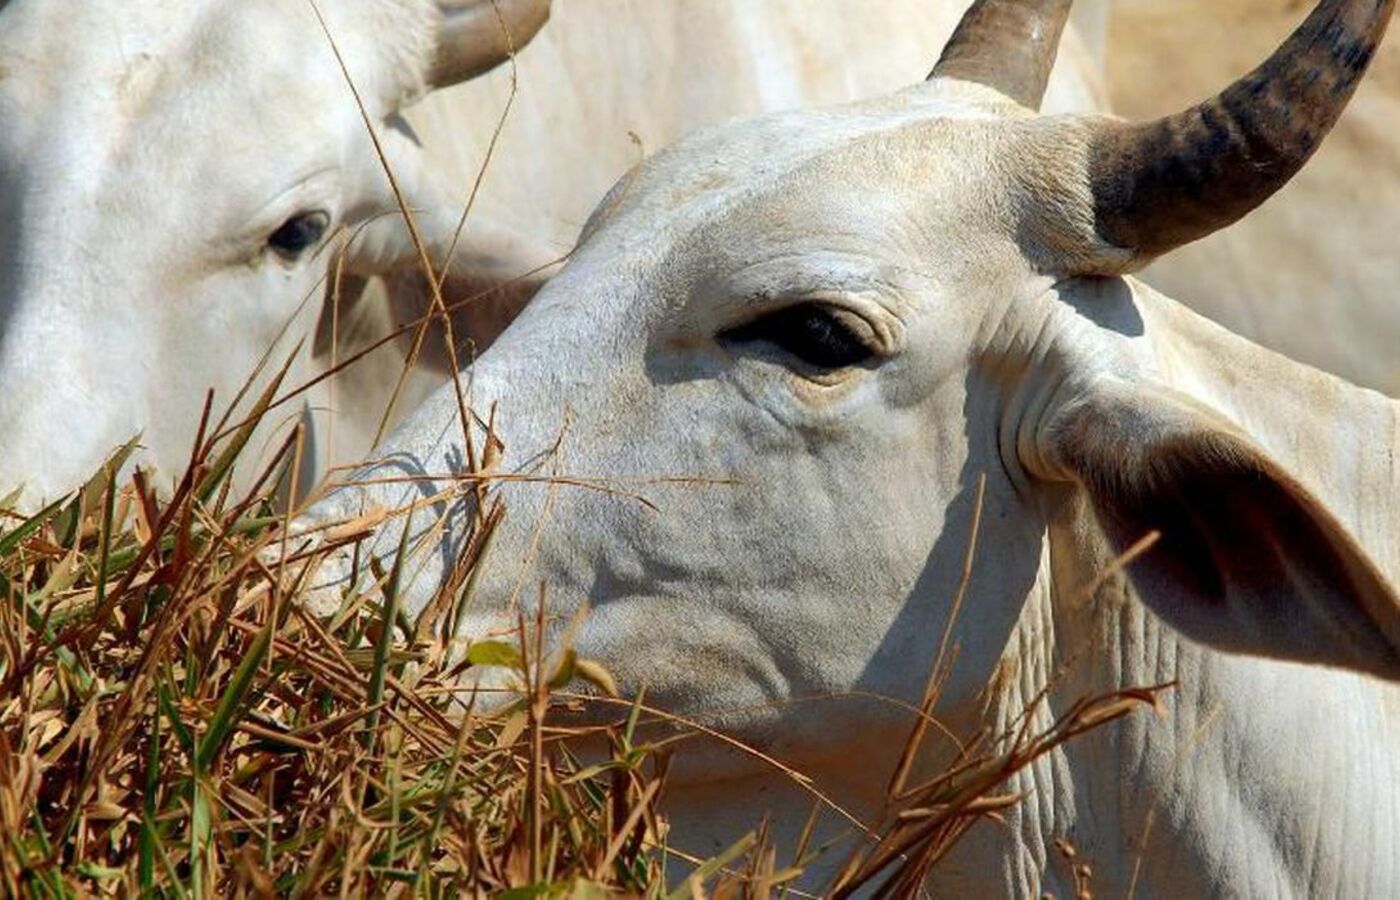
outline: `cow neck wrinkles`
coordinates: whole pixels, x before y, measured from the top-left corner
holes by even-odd
[[[1137,600],[1125,575],[1107,577],[1090,596],[1083,590],[1088,569],[1110,565],[1114,553],[1100,537],[1088,505],[1071,500],[1048,529],[1049,617],[1032,596],[1007,652],[1045,661],[1019,667],[1020,682],[994,699],[992,721],[1002,724],[1019,716],[1029,698],[1044,697],[1032,720],[1037,732],[1079,700],[1128,688],[1175,684],[1162,695],[1161,715],[1145,710],[1057,749],[1014,777],[1004,790],[1029,798],[1006,814],[1008,828],[974,831],[959,852],[956,872],[995,871],[1008,897],[1070,893],[1076,884],[1056,841],[1065,839],[1094,870],[1094,889],[1113,896],[1208,896],[1226,886],[1226,894],[1278,896],[1391,896],[1400,888],[1400,867],[1389,844],[1400,820],[1400,766],[1391,749],[1400,741],[1400,689],[1360,675],[1213,652],[1180,636]],[[1387,872],[1379,883],[1363,882],[1366,872]]]
[[[1095,870],[1095,891],[1140,896],[1209,894],[1223,872],[1230,892],[1281,896],[1389,894],[1400,888],[1400,867],[1385,844],[1400,821],[1400,765],[1389,751],[1400,739],[1400,689],[1360,676],[1214,652],[1181,638],[1138,601],[1125,574],[1095,579],[1113,564],[1113,553],[1077,487],[1050,487],[1041,578],[1012,636],[990,699],[991,721],[1005,727],[1036,697],[1045,697],[1033,718],[1037,731],[1084,696],[1173,682],[1160,718],[1145,711],[1057,750],[1016,776],[1007,789],[1030,798],[1007,813],[1007,828],[971,832],[948,874],[955,880],[988,865],[1011,895],[1073,892],[1073,875],[1054,841],[1066,838]],[[1129,280],[1145,327],[1134,351],[1168,385],[1224,413],[1327,506],[1392,580],[1400,576],[1396,527],[1389,515],[1400,495],[1400,403],[1257,347],[1146,287]],[[1389,871],[1385,884],[1358,882],[1366,871]]]

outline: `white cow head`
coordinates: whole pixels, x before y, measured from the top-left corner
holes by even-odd
[[[568,266],[462,379],[479,416],[492,408],[514,479],[500,488],[508,516],[490,549],[467,628],[472,636],[515,621],[511,603],[534,605],[542,583],[561,620],[586,600],[592,607],[576,645],[668,711],[714,720],[749,739],[811,758],[850,744],[880,745],[887,707],[862,701],[841,715],[814,715],[798,698],[867,692],[917,699],[969,551],[979,479],[986,479],[975,577],[953,636],[962,650],[946,698],[970,702],[1003,657],[1014,625],[1039,598],[1061,603],[1154,528],[1164,537],[1133,569],[1131,593],[1186,633],[1219,647],[1400,677],[1400,611],[1393,588],[1329,510],[1243,431],[1199,400],[1157,334],[1183,311],[1121,276],[1151,258],[1237,219],[1289,179],[1338,115],[1389,18],[1389,4],[1327,2],[1267,65],[1199,108],[1144,126],[1093,117],[1035,115],[1067,2],[1017,3],[976,3],[929,82],[873,103],[769,117],[698,133],[642,165],[601,204]],[[314,518],[338,519],[435,496],[466,461],[456,393],[446,387],[390,439],[384,459],[314,509]],[[423,610],[460,547],[472,493],[417,510],[413,527],[429,537],[407,604]],[[378,552],[392,553],[400,527],[382,531]]]
[[[274,371],[314,321],[334,238],[379,217],[349,265],[364,272],[408,258],[411,248],[392,212],[398,206],[359,108],[331,46],[336,45],[408,203],[423,211],[428,241],[441,237],[453,200],[437,194],[396,111],[425,92],[485,72],[533,35],[548,14],[548,0],[321,0],[226,0],[57,3],[13,0],[0,13],[0,485],[27,484],[29,502],[51,498],[92,473],[113,448],[141,432],[147,460],[176,473],[188,458],[206,389],[226,405],[266,353]],[[301,366],[290,380],[309,377]]]

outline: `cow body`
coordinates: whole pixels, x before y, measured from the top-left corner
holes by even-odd
[[[1102,135],[1138,134],[1093,116],[1038,116],[984,84],[946,76],[875,101],[706,129],[642,164],[599,206],[570,262],[464,378],[476,409],[492,409],[510,478],[494,488],[507,507],[460,638],[500,633],[547,595],[553,636],[587,603],[574,645],[666,712],[716,728],[810,776],[846,813],[826,810],[825,835],[874,819],[944,629],[977,521],[981,522],[969,591],[949,635],[958,655],[935,712],[953,734],[968,736],[985,715],[1004,728],[1039,698],[1033,720],[1042,727],[1088,694],[1175,681],[1165,721],[1135,720],[1088,736],[1040,761],[1010,786],[1029,793],[1004,826],[980,824],[934,887],[969,896],[1068,894],[1075,886],[1053,843],[1068,839],[1095,870],[1094,891],[1148,895],[1383,895],[1396,892],[1400,773],[1392,748],[1400,709],[1400,558],[1393,509],[1400,496],[1400,405],[1230,335],[1127,275],[1147,261],[1127,233],[1153,240],[1155,219],[1120,233],[1103,167],[1116,164],[1150,198],[1155,173],[1142,154],[1192,151],[1188,138],[1106,158]],[[386,444],[383,456],[313,509],[306,526],[414,505],[415,550],[400,599],[409,613],[425,608],[462,548],[479,496],[454,479],[470,458],[452,390],[432,396]],[[705,855],[727,846],[768,810],[790,848],[814,799],[762,758],[719,746],[684,753],[668,794],[676,847]],[[328,557],[313,602],[335,604],[349,583],[349,550]],[[1352,16],[1324,34],[1350,38],[1364,7],[1327,2],[1318,14]],[[374,538],[374,553],[393,554],[402,533],[396,521]],[[1122,571],[1113,561],[1154,532],[1160,540]],[[947,742],[930,742],[927,768],[953,755]],[[1185,226],[1197,237],[1209,228],[1201,205]],[[809,873],[814,888],[839,860],[825,860]],[[1240,180],[1224,176],[1213,189],[1226,198]],[[1151,210],[1166,222],[1173,192]]]
[[[507,68],[426,99],[407,113],[435,165],[464,200],[484,166],[484,178],[472,213],[538,238],[560,256],[569,252],[598,200],[645,155],[659,151],[699,127],[773,111],[837,103],[885,94],[927,75],[929,46],[942,46],[968,4],[962,2],[915,0],[820,0],[800,6],[732,0],[556,0],[548,27],[519,56],[515,72]],[[1090,111],[1103,107],[1095,50],[1071,31],[1045,104],[1049,111]],[[1078,11],[1085,26],[1107,14],[1104,4],[1090,2]],[[499,123],[502,129],[489,161],[486,157]]]

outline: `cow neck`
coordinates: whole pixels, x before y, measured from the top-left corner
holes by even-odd
[[[1135,687],[1176,683],[1162,698],[1162,716],[1144,712],[1074,741],[1019,774],[1008,788],[1028,798],[1007,813],[1007,829],[983,828],[970,834],[950,875],[989,866],[998,885],[1015,893],[1074,890],[1070,869],[1055,841],[1066,838],[1094,869],[1093,891],[1113,895],[1192,895],[1214,893],[1278,894],[1291,878],[1294,893],[1375,895],[1377,872],[1389,895],[1400,889],[1400,865],[1390,851],[1400,817],[1400,759],[1379,749],[1400,743],[1400,689],[1347,673],[1216,653],[1181,638],[1138,602],[1124,574],[1101,577],[1115,558],[1082,498],[1071,492],[1050,511],[1042,579],[1048,590],[1032,592],[1009,642],[1000,683],[990,702],[993,722],[1015,721],[1033,698],[1044,697],[1034,716],[1036,729],[1045,728],[1082,698]],[[1226,414],[1327,506],[1390,578],[1400,578],[1394,508],[1400,497],[1400,403],[1255,346],[1141,285],[1132,286],[1144,323],[1144,351],[1171,386]]]

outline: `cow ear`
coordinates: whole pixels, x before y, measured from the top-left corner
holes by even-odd
[[[1050,470],[1081,485],[1115,551],[1122,553],[1153,531],[1161,536],[1127,571],[1139,596],[1169,624],[1198,642],[1223,650],[1345,668],[1400,680],[1400,597],[1368,556],[1321,501],[1290,476],[1270,455],[1218,414],[1184,397],[1112,380],[1100,382],[1053,415],[1037,437],[1037,449]]]
[[[551,0],[437,0],[442,17],[438,37],[436,56],[427,81],[434,88],[447,87],[484,74],[505,61],[533,38],[549,19]]]
[[[388,119],[379,145],[394,176],[393,191],[378,154],[369,155],[368,168],[359,180],[380,187],[362,206],[351,212],[343,263],[345,272],[361,277],[382,275],[408,267],[421,267],[423,251],[436,271],[449,264],[453,273],[467,273],[481,282],[527,286],[532,292],[555,272],[564,253],[478,212],[464,219],[465,196],[456,196],[444,187],[409,124],[397,114]],[[413,219],[413,232],[408,227],[404,210]]]
[[[451,277],[470,278],[483,292],[493,285],[531,294],[557,272],[565,254],[514,229],[482,216],[475,216],[463,226],[458,208],[445,196],[420,196],[426,202],[409,206],[421,248],[398,210],[382,213],[350,229],[350,236],[343,259],[345,272],[362,278],[410,269],[421,271],[423,252],[437,274],[449,265]]]

